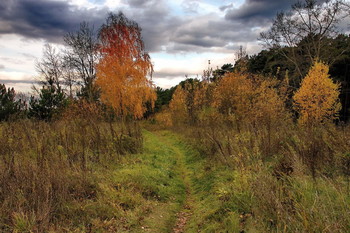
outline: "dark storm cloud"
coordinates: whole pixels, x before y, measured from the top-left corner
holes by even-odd
[[[231,45],[235,43],[240,44],[255,41],[258,36],[258,32],[251,30],[240,22],[234,22],[222,19],[214,15],[205,15],[189,21],[180,28],[174,32],[171,41],[175,42],[168,50],[175,53],[178,51],[184,52],[188,51],[205,52],[212,48],[226,50],[226,52],[230,52],[239,46],[235,45]]]
[[[144,7],[152,5],[154,1],[152,0],[123,0],[122,2],[133,8],[144,8]]]
[[[59,1],[35,0],[9,0],[0,2],[0,33],[3,34],[12,33],[21,35],[28,38],[43,38],[52,42],[58,42],[62,41],[62,36],[70,31],[76,30],[79,25],[82,21],[89,21],[93,24],[101,24],[108,11],[106,8],[102,9],[87,9],[72,5],[68,2]]]
[[[128,3],[129,8],[122,9],[130,19],[134,20],[141,26],[142,30],[142,35],[146,46],[146,50],[150,52],[154,52],[162,50],[162,46],[169,44],[169,39],[172,35],[176,29],[182,26],[183,22],[179,17],[173,16],[170,8],[166,1],[162,0],[125,0],[125,3]],[[148,6],[140,10],[138,3],[142,4],[146,4]]]
[[[259,33],[250,29],[265,23],[262,19],[272,19],[276,13],[289,7],[295,0],[248,0],[240,7],[235,9],[232,4],[220,7],[226,14],[225,18],[214,13],[204,15],[197,12],[199,1],[195,0],[183,1],[182,5],[184,12],[191,15],[176,16],[168,1],[164,0],[122,0],[123,6],[116,10],[122,10],[127,17],[139,23],[142,29],[142,35],[148,52],[166,51],[171,53],[182,52],[206,52],[213,48],[222,48],[228,50],[235,48],[237,43],[255,41]],[[0,35],[9,33],[18,34],[28,38],[45,39],[51,42],[62,42],[63,35],[70,31],[76,30],[80,23],[84,20],[93,24],[98,28],[106,17],[109,9],[105,8],[95,8],[89,9],[73,5],[69,1],[47,0],[9,0],[0,2]]]
[[[51,1],[45,0],[9,0],[5,1],[0,1],[0,34],[14,34],[21,35],[27,38],[44,39],[50,42],[62,42],[63,36],[68,32],[76,30],[82,21],[86,21],[98,28],[104,21],[110,9],[106,8],[96,8],[88,9],[71,4],[69,1],[61,1],[55,0]],[[167,43],[173,29],[180,26],[182,22],[176,17],[171,15],[171,10],[166,2],[162,0],[124,0],[123,2],[127,7],[121,7],[114,11],[122,10],[129,18],[138,22],[143,29],[142,34],[146,45],[146,49],[151,52],[160,50],[162,46]]]
[[[225,18],[229,20],[236,21],[253,22],[257,24],[257,26],[265,23],[273,18],[276,14],[278,12],[290,9],[293,4],[297,2],[297,0],[246,0],[244,4],[238,8],[228,8],[224,6],[221,8],[227,10]]]

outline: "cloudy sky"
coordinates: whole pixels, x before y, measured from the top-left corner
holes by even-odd
[[[122,11],[128,18],[138,22],[141,27],[146,49],[150,53],[155,69],[154,80],[157,85],[166,88],[175,85],[187,76],[192,77],[201,77],[202,71],[208,67],[208,60],[211,60],[211,67],[215,68],[226,63],[234,63],[235,52],[242,45],[250,55],[256,53],[262,49],[257,40],[260,32],[268,29],[275,14],[279,11],[288,9],[295,0],[174,0],[0,0],[0,82],[13,87],[18,91],[28,92],[35,79],[35,61],[40,60],[44,43],[51,43],[59,47],[62,43],[62,35],[76,30],[80,22],[86,21],[98,28],[104,21],[108,13]]]

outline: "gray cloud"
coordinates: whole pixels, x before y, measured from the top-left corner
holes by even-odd
[[[0,27],[0,34],[13,33],[18,34],[30,38],[43,38],[51,42],[62,42],[62,36],[68,32],[76,30],[79,25],[82,21],[92,21],[91,23],[99,25],[101,24],[108,11],[108,8],[98,9],[91,9],[79,8],[66,2],[56,0],[52,1],[42,0],[9,0],[0,2],[0,18],[1,24],[6,25],[5,27]]]
[[[127,3],[129,3],[129,7],[121,10],[131,19],[136,21],[140,25],[142,29],[142,34],[145,44],[147,51],[152,52],[161,51],[163,46],[167,45],[171,36],[176,28],[182,27],[183,21],[179,17],[173,16],[170,8],[165,0],[148,0],[140,4],[147,4],[147,7],[140,10],[139,6],[134,2],[143,2],[143,0],[126,0]]]
[[[186,24],[174,31],[170,41],[174,42],[168,49],[169,52],[177,52],[179,51],[184,52],[188,51],[205,52],[215,49],[216,50],[219,48],[227,52],[231,52],[237,48],[239,44],[251,42],[255,41],[258,36],[258,32],[249,29],[242,22],[238,22],[226,20],[223,19],[214,14],[206,15],[189,20]]]
[[[27,53],[18,53],[26,59],[26,60],[31,61],[38,59],[37,57],[31,54]]]
[[[123,0],[124,3],[129,5],[130,7],[139,8],[144,8],[144,7],[152,5],[153,0]]]
[[[175,71],[171,71],[164,70],[156,72],[155,71],[154,76],[155,78],[160,77],[166,77],[170,79],[179,77],[180,76],[186,77],[184,76],[189,74],[187,73],[189,72]]]
[[[236,9],[230,4],[219,8],[226,13],[225,17],[221,17],[215,13],[204,15],[197,12],[199,0],[183,1],[182,5],[184,12],[190,14],[179,16],[175,16],[167,0],[122,0],[128,6],[118,9],[123,11],[129,19],[134,20],[140,24],[147,51],[151,52],[164,51],[171,53],[184,52],[207,52],[219,48],[223,51],[232,51],[240,44],[256,41],[259,33],[250,28],[268,24],[266,20],[271,20],[278,11],[287,9],[295,0],[248,0],[240,7]],[[85,21],[89,22],[97,28],[103,23],[109,9],[105,8],[96,8],[88,9],[73,5],[68,1],[50,0],[9,0],[0,2],[0,34],[12,33],[35,39],[43,38],[51,42],[62,42],[63,35],[70,31],[76,30],[80,22]],[[29,60],[34,57],[24,56]]]
[[[227,9],[226,20],[215,15],[210,15],[200,16],[197,14],[190,16],[174,16],[166,0],[123,0],[123,3],[128,5],[128,7],[120,8],[129,18],[138,22],[143,29],[142,34],[145,42],[146,48],[149,52],[161,51],[168,47],[169,52],[183,52],[190,51],[200,52],[215,47],[229,48],[228,44],[240,40],[238,37],[243,37],[247,41],[251,41],[256,39],[257,35],[251,32],[247,26],[233,20],[229,16],[234,9]],[[0,24],[6,25],[6,27],[0,27],[0,34],[12,33],[21,35],[28,38],[43,38],[51,42],[62,42],[62,38],[65,33],[76,30],[80,22],[85,20],[91,22],[97,29],[104,20],[109,10],[107,8],[91,9],[80,8],[67,2],[55,0],[51,1],[43,0],[8,0],[0,3]],[[198,7],[198,1],[192,0],[183,2],[182,6],[188,10],[194,13]],[[240,10],[240,17],[244,17],[244,12],[247,12],[256,0],[248,0]]]
[[[218,8],[222,11],[225,11],[227,9],[231,9],[233,7],[233,3],[226,5],[224,5]]]
[[[184,11],[184,12],[189,13],[198,13],[199,5],[198,0],[184,0],[181,5],[182,5],[182,7]]]
[[[283,11],[289,9],[291,5],[297,2],[297,0],[246,0],[244,4],[240,8],[235,8],[231,7],[231,9],[223,8],[227,10],[225,18],[232,21],[238,21],[236,20],[247,22],[253,22],[258,25],[265,24],[275,16],[277,12]]]
[[[0,65],[0,70],[3,69],[5,69],[5,66],[1,64]]]
[[[23,60],[15,58],[5,57],[0,57],[0,60],[3,61],[14,64],[23,64]]]

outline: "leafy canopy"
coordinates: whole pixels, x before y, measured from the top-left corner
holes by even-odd
[[[136,22],[129,20],[121,13],[117,15],[113,14],[109,15],[106,22],[102,27],[99,33],[100,41],[101,39],[100,52],[102,57],[97,66],[97,84],[101,89],[101,99],[104,103],[113,107],[117,115],[124,117],[129,116],[136,118],[141,118],[146,110],[147,102],[153,106],[156,99],[156,95],[153,86],[152,81],[146,76],[152,76],[153,68],[149,55],[144,51],[144,44],[141,35],[141,29]]]

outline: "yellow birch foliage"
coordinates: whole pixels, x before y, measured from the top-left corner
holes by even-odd
[[[212,102],[213,96],[214,85],[209,83],[203,82],[201,83],[200,83],[194,91],[194,107],[196,114],[198,114],[204,109],[210,106]]]
[[[339,91],[340,85],[333,82],[329,76],[329,66],[321,62],[315,62],[304,79],[302,81],[300,89],[296,93],[293,98],[294,102],[294,108],[298,111],[300,115],[299,119],[299,123],[304,124],[315,124],[324,122],[328,120],[336,119],[335,118],[340,110],[341,106],[339,99]]]
[[[118,63],[117,59],[109,58],[103,58],[98,65],[97,79],[96,83],[102,89],[101,98],[103,102],[113,107],[117,115],[124,116],[132,116],[135,118],[141,118],[146,110],[146,104],[149,100],[153,106],[156,99],[156,95],[151,82],[137,69],[135,69],[132,61],[126,61],[122,64]]]
[[[189,120],[189,115],[186,102],[187,102],[187,92],[179,85],[176,89],[173,95],[171,102],[169,103],[169,107],[172,117],[173,122],[183,123]]]
[[[254,97],[254,91],[253,84],[251,80],[247,79],[246,75],[238,73],[228,73],[221,79],[217,87],[214,92],[214,97],[213,106],[217,108],[221,113],[229,115],[234,114],[238,120],[242,120],[244,118],[249,117],[252,107],[252,97]]]
[[[152,81],[146,77],[152,74],[153,68],[149,55],[144,50],[144,45],[141,36],[141,30],[135,22],[129,20],[121,13],[118,15],[110,15],[107,20],[107,24],[103,26],[100,32],[101,45],[100,50],[102,56],[97,67],[97,78],[96,83],[101,89],[101,99],[104,103],[113,107],[117,115],[122,116],[131,116],[135,118],[141,118],[147,109],[145,104],[150,103],[153,108],[156,96]]]
[[[277,80],[263,80],[258,83],[255,90],[256,98],[255,102],[253,106],[253,110],[255,114],[253,114],[253,119],[258,123],[262,123],[266,124],[271,125],[279,120],[286,120],[289,115],[285,108],[284,100],[284,96],[280,96],[277,89],[273,87],[277,85]]]
[[[219,83],[214,94],[214,101],[213,105],[223,114],[234,116],[234,119],[239,123],[245,122],[249,123],[266,124],[271,125],[271,123],[277,121],[277,119],[286,117],[287,115],[283,100],[278,94],[278,91],[273,87],[277,85],[277,81],[270,79],[264,79],[258,76],[249,78],[247,74],[237,73],[228,73]]]

